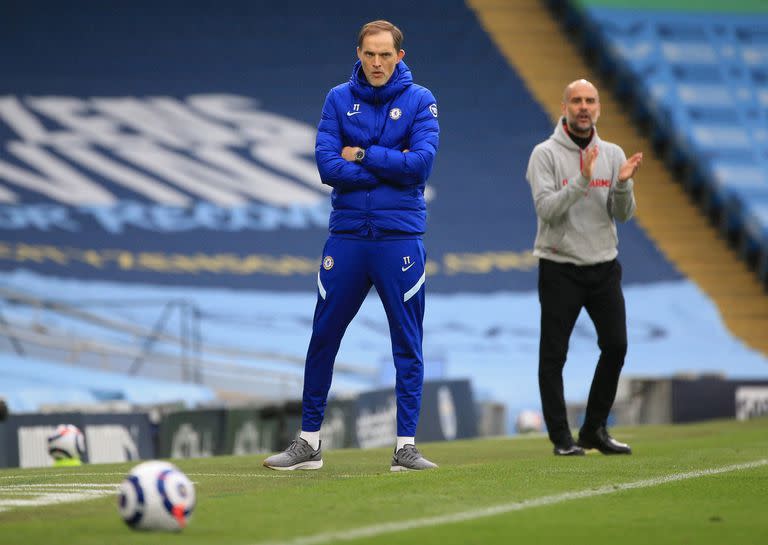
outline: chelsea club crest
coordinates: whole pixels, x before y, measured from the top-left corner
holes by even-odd
[[[334,260],[332,256],[325,256],[322,263],[325,270],[329,270],[333,268],[334,264]]]
[[[402,112],[399,108],[395,107],[390,110],[389,115],[390,119],[394,120],[398,120],[401,116]]]

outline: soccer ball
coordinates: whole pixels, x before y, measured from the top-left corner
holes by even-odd
[[[159,461],[149,461],[136,465],[119,486],[118,506],[121,517],[133,529],[176,531],[183,529],[187,524],[196,503],[196,496],[194,486],[184,473],[171,463]]]
[[[53,435],[48,437],[48,450],[49,454],[55,461],[70,460],[79,461],[85,453],[85,439],[83,434],[79,428],[70,424],[62,424],[57,427]]]
[[[516,431],[522,434],[526,433],[539,432],[543,431],[544,427],[543,417],[540,412],[534,410],[524,409],[518,415],[515,424]]]

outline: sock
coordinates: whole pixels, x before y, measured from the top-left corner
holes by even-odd
[[[404,446],[407,444],[411,444],[415,446],[415,437],[404,437],[398,436],[397,439],[396,452],[400,450]]]
[[[313,432],[309,432],[302,430],[299,437],[303,439],[315,450],[319,449],[320,439],[320,431]]]

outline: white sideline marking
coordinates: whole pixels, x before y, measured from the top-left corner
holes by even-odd
[[[119,485],[107,483],[7,483],[11,479],[28,479],[31,475],[7,475],[0,478],[5,479],[6,483],[0,483],[0,513],[19,507],[39,507],[63,503],[77,502],[115,494]],[[291,478],[287,475],[263,473],[186,473],[190,477],[204,477],[265,478]],[[79,473],[38,474],[33,477],[112,476],[124,477],[128,472],[116,473],[96,473],[82,472]],[[336,475],[337,478],[353,478],[374,476],[365,474],[349,475]],[[26,496],[32,498],[20,498],[20,496]],[[10,498],[3,498],[3,496],[13,496]]]
[[[185,473],[189,477],[223,477],[246,478],[295,478],[302,475],[308,477],[313,473],[310,471],[290,471],[276,472],[270,469],[268,473]],[[340,474],[330,476],[333,478],[339,478],[346,479],[366,477],[374,477],[389,474],[389,471],[376,474]]]
[[[264,470],[264,473],[216,473],[184,472],[189,477],[209,477],[256,478],[297,478],[296,472],[276,472]],[[129,473],[129,469],[124,472],[96,473],[78,473],[36,474],[32,475],[28,474],[8,475],[0,476],[0,479],[28,479],[31,477],[91,477],[118,476],[123,478]],[[332,476],[335,478],[352,478],[373,477],[383,475],[389,475],[389,471],[375,474],[341,474]],[[75,483],[71,486],[99,486],[97,485],[84,485],[81,483]],[[298,473],[308,476],[312,473],[300,472]],[[0,488],[7,485],[0,484]],[[63,484],[59,486],[70,486]]]
[[[114,484],[72,483],[51,483],[47,484],[18,484],[0,485],[0,513],[16,507],[37,507],[65,503],[78,502],[115,494],[118,486]],[[12,498],[2,499],[3,494],[13,496]],[[34,496],[29,499],[17,497],[19,496]]]
[[[270,473],[199,473],[185,473],[189,477],[215,477],[219,478],[223,477],[244,478],[285,478],[281,473],[273,473],[269,469]]]
[[[283,541],[267,542],[260,542],[256,545],[316,545],[332,541],[348,541],[361,538],[373,537],[385,534],[420,528],[473,520],[531,508],[552,505],[572,500],[588,498],[615,493],[620,491],[651,487],[673,482],[759,467],[768,464],[768,458],[751,462],[669,475],[627,483],[622,483],[595,488],[540,497],[473,510],[431,517],[420,518],[396,522],[377,524],[344,531],[331,532],[295,538]]]
[[[121,473],[115,472],[104,473],[92,472],[43,473],[28,473],[12,475],[6,475],[0,476],[0,479],[19,479],[40,478],[63,477],[71,477],[75,476],[80,477],[84,476],[88,477],[115,476],[123,476],[127,475],[128,471],[120,472]]]
[[[114,489],[117,485],[106,483],[102,484],[80,483],[47,483],[43,484],[22,484],[0,485],[0,492],[8,490],[25,489],[46,489],[50,488],[54,489],[63,488],[109,488]]]

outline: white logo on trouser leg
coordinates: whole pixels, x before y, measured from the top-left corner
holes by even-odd
[[[404,302],[406,302],[417,293],[420,288],[425,281],[425,272],[424,272],[414,286],[410,289],[404,294]]]

